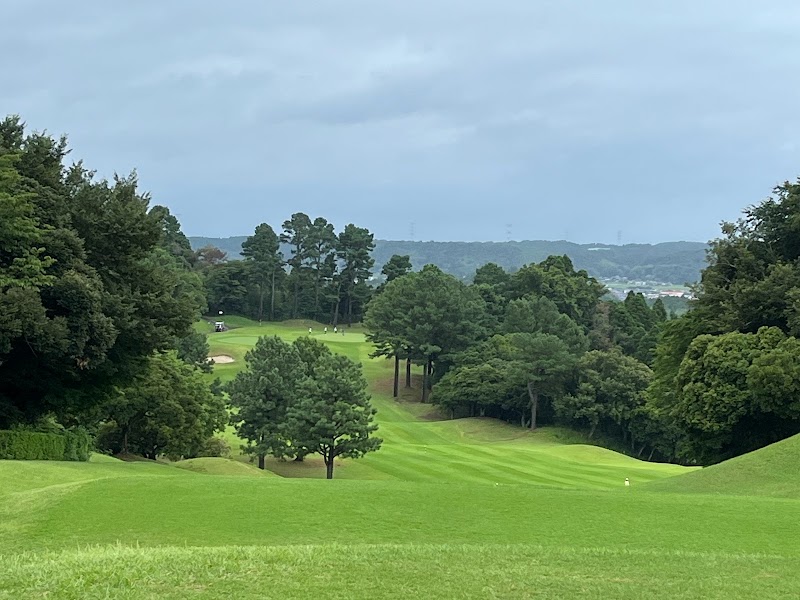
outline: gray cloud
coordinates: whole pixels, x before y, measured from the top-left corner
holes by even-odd
[[[798,174],[800,118],[795,112],[800,93],[791,80],[800,63],[800,7],[789,1],[674,1],[597,3],[589,0],[379,3],[363,0],[255,4],[180,0],[127,3],[83,2],[80,9],[54,0],[8,2],[0,29],[0,112],[18,112],[35,128],[68,133],[77,155],[106,175],[136,167],[155,200],[173,208],[190,234],[246,234],[261,220],[277,225],[296,209],[325,216],[338,224],[361,223],[385,238],[408,237],[411,221],[420,239],[504,239],[506,223],[513,223],[513,237],[614,241],[620,229],[626,242],[715,237],[719,220],[736,218],[741,208],[764,197],[775,183]]]

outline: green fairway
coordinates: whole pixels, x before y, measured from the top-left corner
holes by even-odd
[[[215,366],[214,375],[228,381],[244,366],[244,356],[260,335],[277,335],[289,341],[307,333],[312,326],[312,336],[328,344],[332,350],[362,362],[365,373],[370,382],[374,406],[378,409],[379,434],[384,440],[384,448],[357,461],[340,461],[336,477],[351,479],[385,479],[430,482],[500,483],[505,484],[530,483],[541,485],[587,489],[619,488],[627,477],[636,485],[687,471],[684,467],[647,463],[599,447],[576,444],[576,435],[546,427],[534,433],[493,419],[471,419],[445,420],[432,406],[417,404],[418,389],[404,390],[400,402],[391,397],[392,362],[387,360],[369,359],[371,348],[365,341],[363,331],[346,329],[346,334],[323,333],[323,325],[306,321],[258,325],[240,318],[228,323],[239,326],[224,333],[214,333],[209,336],[210,354],[230,356],[235,362]],[[305,464],[268,460],[268,468],[283,476],[324,477],[324,468],[320,459],[309,457]],[[234,449],[241,444],[230,431],[226,437]]]
[[[269,472],[260,472],[238,455],[235,460],[202,458],[175,463],[125,462],[95,455],[90,463],[0,461],[0,599],[24,598],[515,598],[796,598],[800,583],[800,486],[796,471],[800,456],[800,439],[794,439],[705,470],[647,463],[587,444],[574,432],[548,427],[534,433],[491,419],[444,420],[432,407],[415,402],[419,389],[407,390],[399,401],[391,398],[391,362],[371,359],[361,330],[323,334],[319,324],[257,324],[225,317],[234,330],[210,335],[211,355],[229,355],[235,362],[216,366],[214,374],[230,380],[244,365],[243,356],[259,335],[277,334],[288,340],[311,332],[337,351],[365,363],[384,448],[357,461],[341,461],[333,481],[312,479],[325,477],[321,461],[310,456],[304,463],[268,461]],[[238,443],[231,429],[225,435],[235,448]]]

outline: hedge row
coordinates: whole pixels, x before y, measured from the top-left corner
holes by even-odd
[[[21,430],[12,430],[10,431],[0,431],[0,459],[15,460],[29,460],[88,461],[91,450],[91,438],[84,430],[68,431],[61,433],[44,433]]]

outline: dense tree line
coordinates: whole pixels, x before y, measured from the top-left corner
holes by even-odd
[[[454,416],[479,415],[505,419],[533,429],[540,423],[561,423],[578,428],[637,455],[663,460],[707,464],[749,451],[800,432],[800,320],[800,183],[787,183],[776,189],[774,197],[747,209],[741,221],[723,226],[723,238],[710,243],[709,262],[696,289],[692,311],[670,320],[662,301],[649,306],[641,294],[630,293],[622,303],[605,301],[603,287],[583,271],[576,271],[568,258],[552,256],[511,273],[491,262],[477,269],[469,286],[431,266],[390,281],[370,304],[365,319],[378,355],[395,359],[395,391],[398,395],[399,361],[422,366],[422,401],[430,399]]]
[[[376,355],[394,359],[394,395],[399,393],[400,363],[406,363],[406,386],[410,385],[412,364],[421,367],[421,400],[438,404],[452,416],[492,416],[535,429],[539,424],[558,422],[585,429],[590,438],[600,433],[602,438],[638,454],[657,455],[657,448],[649,443],[649,432],[655,428],[646,405],[646,391],[652,379],[651,363],[659,331],[668,318],[662,303],[650,307],[641,294],[630,293],[624,302],[605,301],[605,288],[583,270],[576,270],[567,256],[551,256],[539,263],[526,265],[511,274],[492,262],[477,269],[470,286],[429,264],[417,273],[403,274],[388,281],[369,305],[365,319]]]
[[[371,255],[374,245],[373,235],[366,229],[349,224],[337,234],[332,224],[320,216],[313,220],[303,213],[296,213],[283,223],[280,235],[269,224],[261,223],[252,235],[243,241],[241,252],[244,261],[225,261],[226,256],[211,246],[199,249],[196,254],[199,269],[204,272],[209,305],[213,310],[246,315],[261,321],[306,318],[334,324],[360,322],[365,307],[371,297],[372,287],[369,282],[374,261]],[[284,254],[282,248],[288,248],[288,255]]]
[[[203,337],[193,333],[192,326],[206,306],[202,278],[192,269],[195,256],[177,221],[164,206],[150,206],[149,195],[139,192],[135,173],[109,181],[98,178],[80,162],[65,164],[68,151],[66,139],[27,131],[19,118],[9,117],[0,122],[0,429],[19,427],[81,426],[95,433],[102,429],[110,439],[117,435],[126,448],[149,456],[166,452],[176,455],[194,454],[220,424],[220,399],[196,373],[206,366],[207,347]],[[171,431],[169,442],[161,432]]]

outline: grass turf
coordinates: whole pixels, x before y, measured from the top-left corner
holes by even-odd
[[[773,496],[800,499],[800,434],[761,449],[677,478],[647,484],[653,491],[670,491],[688,493],[719,493],[748,496]]]
[[[385,448],[358,461],[342,461],[333,481],[314,481],[325,473],[317,459],[301,463],[270,461],[271,470],[289,478],[269,477],[244,464],[220,459],[197,459],[168,466],[152,462],[128,463],[95,455],[89,464],[0,461],[0,598],[261,598],[483,597],[490,598],[794,598],[800,583],[800,503],[794,493],[800,484],[785,479],[798,464],[799,444],[785,443],[697,473],[670,465],[654,465],[585,444],[572,432],[550,427],[534,433],[489,419],[442,420],[430,406],[410,402],[419,390],[410,390],[398,402],[389,395],[390,361],[368,360],[369,348],[358,330],[334,337],[311,325],[333,349],[365,363]],[[307,333],[308,323],[261,325],[225,317],[236,329],[211,336],[212,354],[231,354],[238,362],[214,368],[228,380],[243,366],[243,355],[259,334],[278,334],[288,340]],[[620,485],[625,476],[633,480],[630,489]],[[772,470],[768,481],[762,477],[765,464]]]

